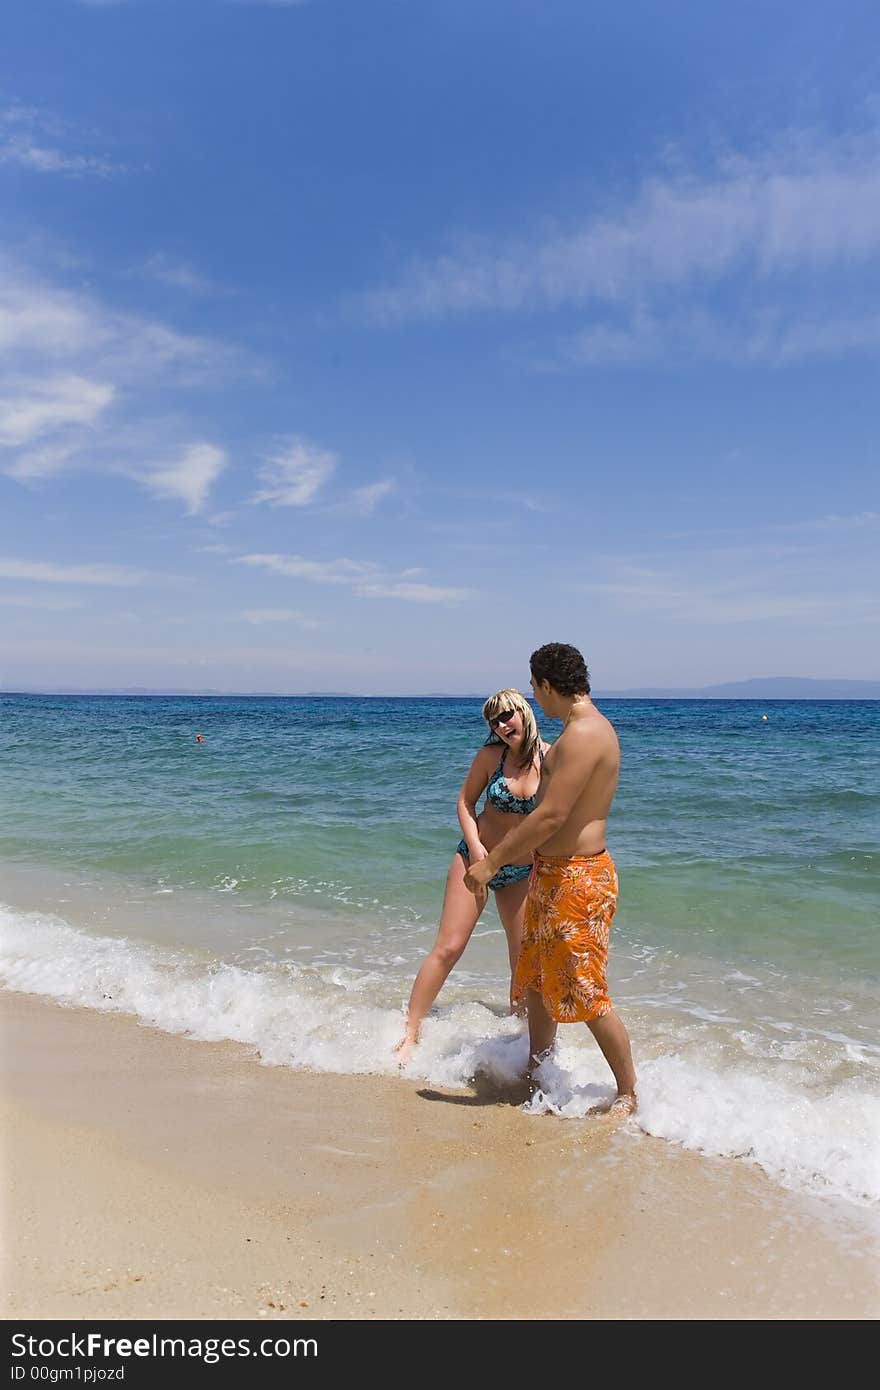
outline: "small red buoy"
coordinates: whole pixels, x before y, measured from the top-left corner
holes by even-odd
[[[195,737],[196,737],[196,741],[200,744],[203,742],[201,733],[197,733]]]

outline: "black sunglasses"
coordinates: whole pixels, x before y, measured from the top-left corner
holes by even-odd
[[[500,712],[487,720],[489,727],[494,731],[500,723],[507,722],[513,717],[514,712],[511,708]]]

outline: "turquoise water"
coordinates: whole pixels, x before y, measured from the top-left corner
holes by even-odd
[[[459,835],[454,809],[457,790],[483,734],[479,700],[47,697],[0,695],[0,903],[6,904],[5,984],[100,1007],[124,1007],[155,1023],[199,1036],[242,1036],[273,1061],[340,1070],[391,1070],[388,1049],[415,969],[435,930],[446,869]],[[732,1141],[787,1182],[805,1130],[825,1132],[825,1147],[808,1159],[831,1190],[879,1188],[874,1130],[859,1131],[859,1108],[875,1103],[880,1057],[875,1031],[880,870],[880,703],[598,701],[619,732],[624,764],[608,836],[622,879],[609,979],[642,1061],[643,1126],[714,1153]],[[464,1081],[475,1066],[515,1070],[523,1045],[521,1025],[505,1017],[504,939],[490,907],[427,1024],[419,1064],[435,1081]],[[756,1130],[776,1124],[755,1098],[789,1107],[784,1162],[761,1152],[761,1133],[741,1135],[727,1112],[681,1122],[679,1095],[703,1081],[724,1090],[740,1123],[749,1109]],[[569,1029],[547,1092],[559,1113],[573,1114],[606,1079],[584,1029]]]
[[[0,761],[4,790],[0,812],[0,857],[126,875],[161,886],[240,890],[258,902],[283,892],[337,912],[341,893],[405,917],[434,916],[448,858],[459,834],[453,806],[458,786],[483,733],[477,701],[138,699],[0,696]],[[627,924],[647,944],[686,946],[700,930],[704,949],[765,953],[794,967],[809,957],[867,970],[876,965],[877,908],[880,891],[880,703],[605,702],[603,708],[620,731],[624,764],[608,840],[626,881],[617,925]],[[559,727],[545,722],[543,732],[551,739]]]

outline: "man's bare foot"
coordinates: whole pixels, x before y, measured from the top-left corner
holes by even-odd
[[[634,1113],[637,1107],[637,1099],[634,1091],[632,1092],[619,1092],[611,1101],[603,1101],[586,1112],[590,1116],[602,1117],[607,1120],[614,1120],[623,1119]]]
[[[619,1120],[624,1119],[635,1112],[637,1107],[637,1100],[635,1092],[620,1092],[609,1102],[605,1102],[591,1109],[588,1114],[602,1117],[606,1120]]]
[[[634,1113],[637,1108],[637,1098],[634,1090],[625,1092],[619,1092],[612,1102],[609,1108],[609,1116],[618,1117],[626,1117]]]

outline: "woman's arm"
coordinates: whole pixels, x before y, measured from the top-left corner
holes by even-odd
[[[487,851],[480,841],[476,815],[476,804],[488,784],[494,760],[495,749],[483,747],[479,750],[474,759],[459,792],[457,803],[457,813],[463,836],[467,845],[471,862],[475,863],[485,857]]]
[[[473,892],[482,891],[484,884],[506,863],[521,863],[566,823],[578,798],[592,775],[602,753],[602,746],[593,737],[569,733],[560,736],[559,747],[555,753],[552,773],[544,774],[542,798],[536,809],[521,819],[477,866],[471,865],[465,878],[466,886]],[[564,747],[565,757],[559,757]]]

